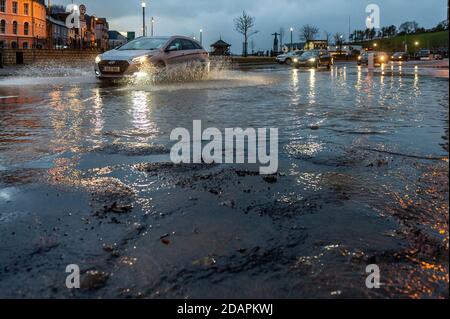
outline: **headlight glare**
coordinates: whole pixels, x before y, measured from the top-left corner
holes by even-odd
[[[133,59],[132,60],[133,63],[145,63],[147,60],[147,56],[139,56],[141,57],[137,57]]]
[[[101,62],[102,60],[102,59],[101,55],[98,55],[95,59],[95,63],[97,63],[97,64]]]

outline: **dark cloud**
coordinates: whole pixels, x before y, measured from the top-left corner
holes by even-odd
[[[245,10],[256,18],[256,29],[260,31],[253,39],[256,48],[269,49],[272,40],[270,34],[278,30],[282,27],[287,30],[292,26],[297,30],[305,23],[318,25],[322,37],[325,30],[332,33],[340,32],[348,35],[349,16],[351,20],[351,29],[364,28],[366,6],[371,3],[379,4],[381,11],[381,19],[382,25],[398,25],[407,20],[415,20],[423,27],[431,27],[447,17],[447,0],[441,0],[426,1],[420,0],[276,0],[149,0],[147,4],[148,17],[156,16],[156,34],[181,34],[190,36],[198,35],[200,27],[204,30],[204,44],[210,44],[221,36],[233,45],[233,52],[239,52],[242,40],[240,36],[234,31],[233,18]],[[111,28],[121,31],[135,31],[140,32],[141,23],[141,9],[140,0],[77,0],[86,4],[90,13],[108,18]],[[71,1],[54,0],[53,3],[67,4]],[[296,41],[299,37],[296,32]],[[287,35],[284,41],[288,41]]]

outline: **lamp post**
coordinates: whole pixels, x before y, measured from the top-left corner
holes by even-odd
[[[151,35],[153,38],[154,34],[154,26],[155,20],[153,16],[151,19]]]
[[[203,29],[200,29],[200,39],[199,40],[201,41],[199,41],[202,46],[203,38]]]
[[[421,44],[417,41],[415,41],[414,45],[415,43],[415,54],[419,53],[418,52],[419,44]]]
[[[146,30],[145,17],[146,4],[145,0],[142,0],[141,4],[142,8],[143,18],[143,35],[145,38],[146,34]]]
[[[291,36],[291,40],[290,49],[292,52],[293,48],[293,32],[294,30],[291,26],[290,30]]]

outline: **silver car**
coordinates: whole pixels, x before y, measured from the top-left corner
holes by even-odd
[[[294,61],[294,60],[299,58],[302,55],[303,51],[291,51],[287,53],[279,55],[276,57],[276,61],[280,64],[286,64],[291,65]]]
[[[206,50],[196,41],[191,38],[180,36],[174,36],[170,37],[140,37],[121,46],[97,56],[95,62],[95,74],[97,78],[102,79],[119,78],[140,75],[140,67],[145,63],[150,63],[156,67],[161,68],[171,65],[181,63],[196,62],[200,64],[205,70],[209,70],[209,56]]]

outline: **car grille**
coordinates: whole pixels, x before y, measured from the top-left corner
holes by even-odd
[[[129,67],[129,63],[126,61],[120,61],[108,60],[104,60],[99,63],[99,67],[101,72],[105,74],[117,74],[117,72],[110,72],[104,71],[104,68],[107,67],[120,67],[120,73],[124,73],[128,68]]]

